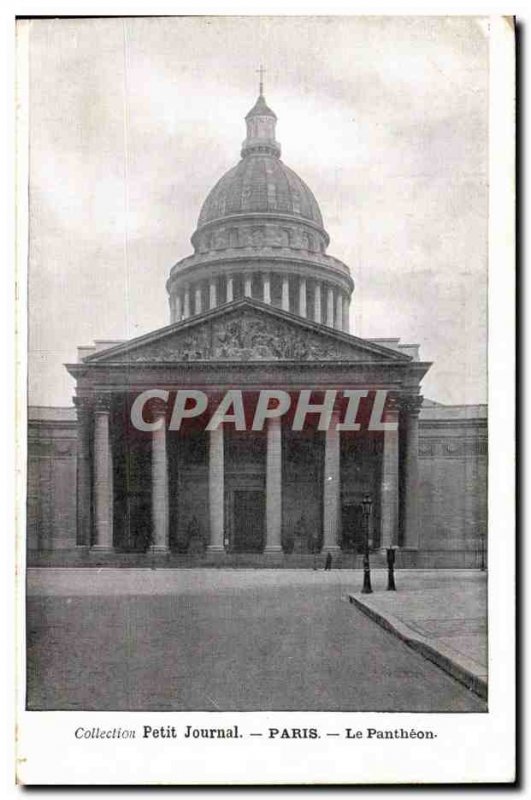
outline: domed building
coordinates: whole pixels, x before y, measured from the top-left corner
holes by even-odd
[[[276,115],[268,106],[261,91],[256,103],[246,116],[247,136],[242,146],[240,162],[220,178],[208,195],[200,211],[197,227],[191,239],[195,253],[174,265],[167,284],[172,322],[177,322],[227,302],[248,296],[341,331],[349,331],[349,307],[354,285],[347,265],[326,253],[329,241],[318,204],[311,190],[298,175],[282,162],[280,145],[276,140]]]
[[[329,239],[316,198],[304,181],[283,163],[276,135],[276,115],[266,103],[261,85],[259,97],[245,118],[247,130],[239,162],[218,180],[203,203],[192,239],[193,253],[172,266],[167,283],[171,323],[127,342],[98,341],[78,349],[78,362],[65,365],[75,381],[74,409],[31,409],[29,431],[28,564],[144,564],[147,556],[170,563],[312,566],[317,554],[335,554],[335,563],[358,568],[367,543],[380,565],[388,548],[398,549],[400,566],[477,566],[486,528],[486,408],[452,407],[421,401],[420,384],[431,364],[421,361],[416,344],[402,344],[398,338],[362,339],[349,333],[349,308],[355,286],[348,267],[328,253]]]

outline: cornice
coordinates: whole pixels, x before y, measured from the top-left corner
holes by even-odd
[[[173,284],[179,282],[207,279],[209,267],[214,271],[212,277],[217,277],[220,273],[241,272],[247,267],[249,272],[271,271],[280,273],[289,273],[292,267],[302,275],[307,272],[321,273],[321,279],[335,280],[338,284],[352,292],[354,288],[354,281],[346,264],[333,257],[314,254],[307,256],[297,256],[295,251],[283,247],[276,252],[268,247],[259,252],[251,248],[243,248],[220,251],[216,256],[210,254],[188,256],[173,266],[165,286],[169,292]]]
[[[246,211],[222,216],[209,221],[197,227],[192,235],[191,240],[193,244],[198,235],[219,227],[221,225],[241,223],[246,222],[261,223],[277,221],[283,223],[297,224],[309,227],[317,232],[325,238],[327,247],[330,242],[330,238],[326,230],[316,222],[308,218],[296,215],[287,214],[271,211]]]

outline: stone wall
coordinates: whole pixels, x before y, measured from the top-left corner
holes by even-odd
[[[486,406],[445,406],[425,404],[420,415],[419,465],[420,487],[419,497],[420,549],[419,567],[426,561],[434,566],[463,567],[480,565],[482,550],[487,551],[487,471],[488,467],[487,414]]]
[[[31,407],[29,417],[28,442],[27,538],[28,550],[54,550],[75,548],[76,542],[76,413],[74,408],[53,408]]]

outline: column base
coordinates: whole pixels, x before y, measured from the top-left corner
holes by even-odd
[[[154,545],[149,548],[148,552],[155,553],[169,553],[170,549],[168,545]]]
[[[106,553],[114,552],[114,547],[109,545],[93,545],[89,548],[91,552],[108,552]]]
[[[209,553],[225,553],[225,549],[224,546],[220,545],[208,545],[206,549],[208,554]]]
[[[321,550],[322,555],[324,553],[330,552],[332,554],[336,554],[341,552],[341,547],[338,545],[323,545],[323,546]]]
[[[281,545],[269,545],[264,548],[263,554],[280,554],[283,552],[282,547]]]

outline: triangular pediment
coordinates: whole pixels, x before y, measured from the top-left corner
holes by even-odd
[[[296,361],[409,362],[412,358],[396,351],[326,327],[250,298],[245,298],[219,307],[213,310],[166,327],[95,354],[84,359],[84,363],[161,363],[197,361]]]

